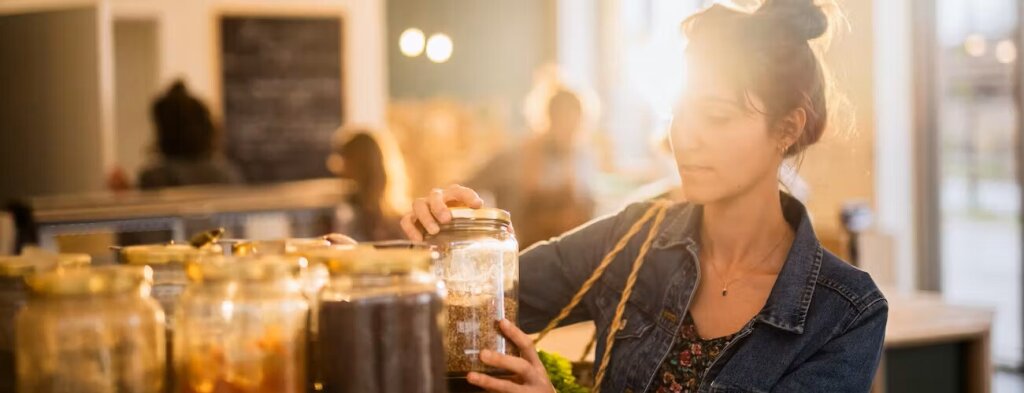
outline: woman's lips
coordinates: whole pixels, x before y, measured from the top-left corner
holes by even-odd
[[[712,168],[708,166],[696,165],[681,165],[679,169],[683,172],[692,173],[703,173],[712,171]]]

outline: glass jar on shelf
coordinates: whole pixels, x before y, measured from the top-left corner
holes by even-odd
[[[63,269],[33,274],[24,278],[31,291],[31,298],[16,319],[16,360],[19,392],[49,392],[110,393],[125,392],[156,393],[163,392],[165,359],[164,314],[158,303],[148,295],[153,273],[148,267],[118,266],[105,266],[79,269]]]
[[[153,244],[145,245],[126,246],[120,249],[120,256],[123,263],[136,266],[149,266],[153,271],[153,281],[152,295],[162,306],[167,316],[168,327],[173,326],[173,317],[177,303],[189,282],[185,270],[187,264],[197,261],[201,255],[216,255],[215,252],[201,250],[186,244]]]
[[[498,328],[498,321],[505,319],[516,322],[518,311],[518,243],[511,229],[511,218],[508,212],[492,208],[482,209],[452,208],[450,223],[441,226],[440,232],[426,239],[440,255],[434,267],[435,275],[444,282],[448,292],[447,301],[447,370],[450,378],[464,378],[469,371],[480,372],[501,376],[509,373],[484,365],[479,358],[480,351],[487,349],[501,354],[518,355],[518,348],[504,337]]]
[[[233,256],[280,255],[305,257],[310,251],[332,247],[331,243],[324,238],[288,238],[273,240],[237,240],[231,246],[231,252]],[[311,303],[311,309],[315,308],[315,301],[317,293],[327,282],[329,274],[324,266],[316,264],[303,264],[298,272],[298,279],[303,288],[302,292]]]
[[[429,271],[435,254],[429,251],[408,249],[376,249],[371,246],[360,246],[345,250],[319,251],[312,258],[326,264],[331,272],[331,280],[321,293],[319,305],[319,340],[316,351],[323,391],[333,393],[442,393],[447,391],[445,375],[443,330],[445,321],[443,310],[444,288]]]
[[[347,245],[332,245],[322,246],[315,244],[310,247],[303,248],[296,253],[302,257],[303,266],[299,272],[299,280],[304,294],[310,305],[310,309],[307,336],[307,363],[309,372],[307,376],[309,380],[309,392],[317,392],[322,391],[323,387],[322,379],[319,374],[320,370],[316,362],[315,350],[318,346],[319,334],[319,294],[328,283],[330,278],[326,263],[334,256],[352,249],[355,246]]]
[[[185,244],[151,244],[127,246],[120,249],[120,258],[123,263],[134,266],[149,266],[153,271],[153,278],[152,295],[160,304],[166,316],[165,326],[167,347],[165,352],[166,356],[167,372],[165,385],[170,387],[174,381],[173,353],[174,345],[174,318],[178,302],[189,282],[186,273],[186,265],[197,262],[202,255],[218,255],[219,248],[205,248],[201,249]]]
[[[175,349],[176,391],[182,393],[216,393],[220,392],[243,393],[304,393],[306,386],[306,332],[309,307],[296,278],[302,258],[272,255],[243,257],[205,257],[187,268],[192,283],[181,298],[175,322]]]
[[[28,299],[30,290],[24,279],[27,275],[62,268],[76,268],[89,266],[91,259],[87,254],[52,254],[55,258],[46,257],[42,258],[23,256],[0,257],[0,392],[13,392],[15,388],[16,370],[14,362],[15,322],[16,315],[24,306]]]
[[[287,238],[285,239],[259,240],[240,239],[231,242],[231,255],[236,256],[261,255],[293,255],[301,253],[308,250],[327,247],[332,244],[324,238]]]

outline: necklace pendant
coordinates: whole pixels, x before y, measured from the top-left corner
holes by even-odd
[[[723,288],[721,293],[724,298],[727,294],[728,289],[727,288]]]

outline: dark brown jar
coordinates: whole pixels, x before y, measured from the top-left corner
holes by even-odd
[[[443,287],[430,272],[433,252],[423,250],[399,249],[380,249],[364,246],[335,252],[331,255],[319,255],[331,272],[331,280],[320,296],[318,359],[323,391],[331,393],[446,393],[444,341]]]

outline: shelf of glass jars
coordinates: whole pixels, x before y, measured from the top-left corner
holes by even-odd
[[[108,266],[41,264],[31,260],[0,261],[0,299],[4,319],[1,331],[11,345],[0,356],[0,372],[15,376],[20,391],[45,392],[280,392],[446,392],[459,385],[467,371],[503,374],[480,363],[475,354],[484,349],[514,353],[512,345],[493,329],[497,321],[517,315],[518,249],[507,212],[492,209],[476,211],[453,211],[454,221],[425,244],[398,242],[340,246],[321,239],[284,239],[277,241],[206,242],[198,248],[185,244],[128,246],[118,249],[120,264]],[[452,307],[465,309],[452,314]]]

